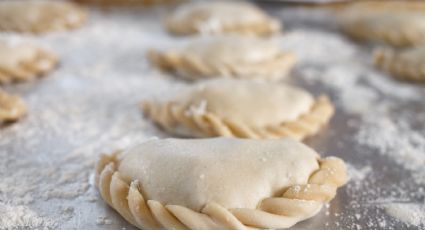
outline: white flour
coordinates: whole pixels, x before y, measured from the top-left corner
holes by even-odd
[[[410,225],[417,226],[424,226],[425,224],[425,207],[420,205],[412,204],[395,203],[391,203],[389,204],[383,205],[383,207],[388,214],[393,217]]]
[[[23,206],[12,206],[4,205],[0,204],[0,229],[22,229],[26,228],[33,229],[54,229],[58,226],[53,220],[39,216],[39,215],[27,207]]]
[[[171,47],[184,39],[169,37],[160,27],[158,14],[163,14],[165,10],[158,8],[150,11],[137,12],[111,11],[104,13],[92,12],[90,23],[80,30],[63,34],[53,34],[38,38],[26,35],[19,40],[35,41],[53,49],[61,56],[61,65],[56,71],[36,82],[7,87],[6,90],[22,94],[29,108],[29,115],[20,122],[0,129],[0,210],[5,210],[6,216],[0,215],[0,222],[8,229],[26,225],[32,228],[131,229],[130,225],[104,204],[93,184],[93,166],[98,154],[124,148],[153,136],[168,137],[143,117],[138,108],[139,101],[154,96],[168,96],[173,91],[183,86],[185,82],[151,68],[145,57],[145,51],[152,47]],[[326,147],[319,147],[322,153],[341,157],[348,162],[351,180],[347,186],[339,190],[339,197],[328,206],[326,217],[320,215],[313,220],[314,225],[300,225],[299,229],[339,229],[343,226],[348,229],[399,229],[406,226],[389,220],[386,212],[408,224],[418,225],[422,222],[406,220],[403,216],[411,216],[407,208],[386,208],[380,213],[382,206],[398,203],[423,203],[424,191],[417,188],[425,185],[425,170],[421,166],[424,162],[425,134],[420,124],[425,122],[423,99],[425,95],[423,87],[395,81],[371,67],[370,50],[362,50],[354,43],[331,31],[323,31],[304,26],[288,32],[277,39],[284,49],[290,50],[298,54],[299,63],[294,73],[294,82],[313,91],[317,95],[323,93],[330,95],[337,108],[337,114],[329,126],[328,131],[318,135],[317,139],[326,143]],[[312,20],[323,18],[326,14],[315,14],[311,20],[308,11],[298,10],[293,12],[286,10],[281,13],[288,22],[297,21],[308,24]],[[9,34],[0,34],[7,39],[16,39],[19,35]]]

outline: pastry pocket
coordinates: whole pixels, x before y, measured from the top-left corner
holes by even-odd
[[[277,229],[288,228],[300,221],[310,218],[319,212],[323,205],[329,202],[336,194],[336,189],[347,182],[346,167],[342,160],[334,157],[320,159],[316,152],[303,144],[291,139],[269,140],[261,140],[226,138],[214,138],[210,139],[175,139],[151,140],[136,146],[118,155],[102,156],[97,167],[98,185],[102,198],[129,222],[142,229],[190,229],[195,230],[204,229],[209,230],[232,229]]]
[[[361,2],[353,5],[340,13],[340,21],[342,30],[348,35],[359,40],[382,42],[395,46],[409,46],[425,42],[425,4],[418,2],[399,2],[395,1],[389,2],[381,1],[383,2]]]
[[[238,1],[218,1],[210,2],[195,1],[179,6],[166,20],[166,27],[168,31],[174,34],[182,35],[197,34],[215,34],[232,33],[248,35],[266,36],[277,33],[281,29],[281,25],[278,20],[272,18],[260,9],[250,3]]]
[[[195,84],[183,90],[170,99],[154,100],[149,100],[142,102],[142,108],[145,115],[165,130],[176,135],[188,137],[205,137],[222,136],[246,138],[274,138],[289,137],[300,140],[316,134],[324,125],[328,123],[334,112],[334,107],[326,96],[315,98],[304,90],[284,84],[249,80],[215,79]]]
[[[53,31],[61,31],[80,27],[85,21],[87,16],[85,11],[81,8],[73,3],[62,1],[51,1],[43,0],[39,1],[23,0],[21,1],[9,0],[0,1],[0,31],[10,31],[34,33],[43,33]]]
[[[250,37],[234,36],[217,36],[206,38],[201,38],[195,39],[181,48],[167,51],[151,50],[148,53],[149,60],[155,65],[164,70],[174,72],[183,77],[190,80],[197,80],[207,78],[219,77],[253,79],[278,80],[286,76],[292,69],[296,62],[295,55],[289,52],[282,52],[278,45],[268,40]]]
[[[56,55],[45,49],[34,45],[22,43],[18,44],[14,44],[0,41],[0,84],[3,84],[18,81],[26,81],[31,80],[38,76],[48,73],[57,65],[58,59]]]

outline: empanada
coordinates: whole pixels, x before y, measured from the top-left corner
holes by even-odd
[[[25,81],[30,80],[38,76],[46,73],[52,70],[56,65],[58,60],[55,54],[49,51],[34,45],[22,43],[17,44],[0,41],[0,84],[16,81]]]
[[[307,92],[301,89],[283,84],[259,81],[227,79],[221,79],[209,80],[195,84],[180,92],[170,99],[145,101],[141,103],[145,114],[167,131],[181,136],[196,137],[229,136],[248,138],[272,138],[289,137],[300,139],[316,134],[322,126],[326,124],[334,113],[334,108],[328,98],[323,96],[315,99]]]
[[[4,122],[10,122],[18,120],[20,118],[26,114],[26,107],[22,99],[17,96],[11,95],[0,89],[0,124]]]
[[[236,139],[231,138],[214,138],[210,139],[174,139],[152,140],[138,145],[121,154],[103,155],[96,165],[97,185],[104,200],[128,221],[139,228],[147,230],[166,229],[188,230],[257,229],[277,229],[288,228],[301,221],[316,215],[325,204],[334,198],[337,188],[345,184],[347,179],[345,163],[340,159],[333,157],[320,159],[316,152],[303,144],[291,139],[269,140]]]
[[[167,51],[152,50],[147,54],[150,61],[162,69],[170,71],[176,72],[181,76],[193,80],[215,77],[254,78],[276,80],[286,76],[295,64],[295,58],[294,54],[287,52],[282,52],[280,48],[273,42],[261,39],[251,37],[235,36],[217,36],[219,37],[199,38],[178,49]]]
[[[105,6],[122,6],[127,7],[132,6],[130,7],[141,6],[148,6],[160,4],[166,4],[177,3],[186,0],[73,0],[76,2],[84,4],[89,4]]]
[[[420,3],[400,2],[393,1],[391,2],[386,2],[385,1],[372,3],[368,2],[364,3],[358,3],[342,12],[340,18],[342,30],[355,39],[380,42],[384,42],[396,46],[408,46],[423,43],[425,42],[425,4],[422,4],[422,7],[418,7]]]
[[[425,81],[425,46],[417,46],[400,50],[396,50],[388,48],[379,48],[375,50],[375,55],[374,60],[377,67],[392,74],[396,77],[400,79],[412,80],[417,81]]]
[[[270,17],[260,9],[250,3],[239,1],[194,1],[183,5],[176,9],[166,20],[166,28],[172,33],[182,35],[195,34],[199,33],[204,34],[212,34],[233,33],[265,36],[276,33],[281,30],[281,25],[279,21]]]
[[[14,31],[21,32],[42,33],[52,31],[61,31],[79,27],[86,21],[86,13],[83,9],[76,5],[65,1],[49,1],[43,0],[39,1],[23,0],[21,1],[9,0],[0,1],[0,31]]]

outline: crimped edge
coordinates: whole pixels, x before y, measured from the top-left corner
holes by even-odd
[[[239,208],[227,209],[214,202],[207,203],[202,210],[198,212],[181,205],[163,204],[154,200],[146,200],[141,191],[140,184],[137,180],[129,181],[124,179],[118,171],[120,160],[120,152],[109,155],[102,155],[96,165],[96,184],[103,199],[130,223],[142,229],[175,229],[180,230],[217,229],[277,229],[288,228],[303,220],[307,219],[317,214],[324,204],[335,198],[337,189],[347,182],[346,166],[343,160],[333,157],[318,159],[319,169],[311,174],[307,184],[289,186],[280,197],[271,197],[263,199],[258,205],[256,209]]]
[[[237,65],[221,64],[211,63],[198,57],[178,52],[162,52],[158,50],[150,49],[147,54],[148,59],[157,67],[165,71],[176,72],[183,77],[192,80],[216,77],[225,77],[251,79],[257,79],[278,80],[288,75],[288,73],[292,70],[296,63],[296,57],[293,53],[287,52],[280,52],[279,55],[270,60],[256,63],[240,63]]]
[[[151,119],[162,128],[171,133],[182,135],[182,133],[176,132],[176,128],[185,129],[189,129],[190,134],[200,137],[206,137],[221,136],[258,139],[290,137],[297,140],[301,140],[309,136],[317,134],[322,126],[328,123],[334,112],[334,107],[327,96],[321,96],[316,99],[309,112],[302,115],[296,120],[266,127],[251,127],[245,124],[232,120],[225,120],[210,112],[196,113],[187,113],[186,108],[181,108],[173,102],[167,102],[163,104],[157,104],[153,102],[146,101],[141,103],[142,109],[145,115]]]
[[[46,74],[53,70],[57,65],[59,61],[57,55],[50,51],[36,46],[28,44],[29,47],[35,49],[36,55],[34,60],[25,60],[21,61],[19,66],[12,67],[4,66],[0,66],[0,84],[9,84],[7,83],[26,81],[32,80],[38,76],[41,76]]]

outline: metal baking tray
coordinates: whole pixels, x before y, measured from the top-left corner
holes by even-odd
[[[37,42],[51,48],[61,56],[60,67],[52,73],[34,82],[5,86],[7,91],[22,95],[28,105],[29,113],[22,121],[2,127],[0,133],[0,212],[16,218],[0,228],[39,229],[135,229],[102,201],[93,183],[93,166],[98,154],[124,148],[154,136],[162,138],[169,136],[144,119],[138,108],[138,102],[154,95],[168,94],[188,83],[150,67],[144,55],[147,48],[173,46],[185,39],[173,37],[164,32],[160,22],[169,9],[159,7],[150,9],[100,11],[92,8],[89,23],[80,30],[37,37],[32,35],[1,34],[2,38]],[[424,227],[406,224],[385,212],[385,204],[405,204],[420,205],[424,203],[424,185],[413,177],[423,175],[422,169],[410,169],[388,152],[393,149],[378,148],[366,140],[358,141],[362,132],[367,134],[369,126],[374,127],[374,116],[381,116],[381,104],[389,105],[388,113],[379,120],[389,119],[412,124],[412,132],[416,132],[423,139],[424,109],[424,91],[422,86],[392,80],[389,76],[377,72],[370,63],[371,46],[358,44],[337,33],[333,12],[324,9],[290,8],[269,7],[264,5],[271,14],[285,22],[285,33],[274,39],[282,44],[282,48],[291,50],[299,56],[299,64],[295,70],[290,82],[308,89],[316,95],[328,94],[335,103],[337,111],[329,126],[318,135],[307,140],[307,144],[313,147],[323,155],[335,155],[347,161],[352,179],[345,187],[339,189],[337,197],[315,217],[296,225],[292,229],[419,229]],[[375,136],[384,135],[387,130],[378,127]],[[410,131],[400,132],[402,136]]]

